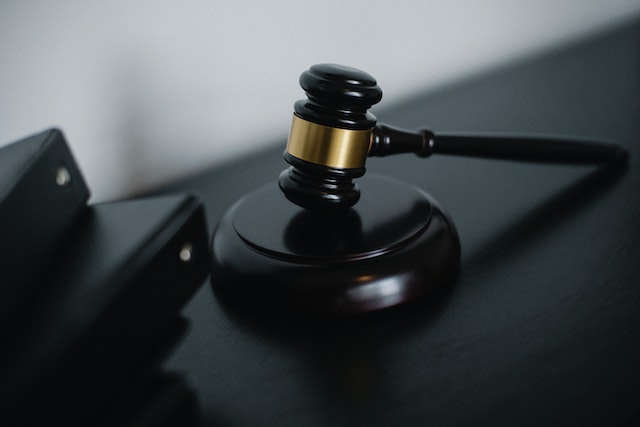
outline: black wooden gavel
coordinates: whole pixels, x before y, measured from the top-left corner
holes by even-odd
[[[318,64],[303,72],[299,82],[308,97],[295,103],[293,121],[284,158],[292,166],[280,174],[279,186],[289,200],[298,205],[311,210],[344,210],[354,205],[360,199],[360,190],[352,180],[364,175],[366,157],[412,152],[421,157],[427,157],[434,153],[536,162],[576,164],[625,164],[629,155],[628,149],[616,144],[565,139],[518,136],[437,134],[428,130],[408,131],[377,123],[375,117],[366,110],[381,100],[382,92],[375,79],[367,73],[354,68],[332,64]]]

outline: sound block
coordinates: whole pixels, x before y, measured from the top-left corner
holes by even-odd
[[[452,282],[458,270],[460,257],[460,243],[453,223],[432,197],[417,188],[403,182],[369,173],[358,182],[363,191],[360,201],[349,210],[337,213],[308,211],[288,201],[275,183],[264,187],[246,196],[229,209],[217,227],[212,240],[212,286],[217,293],[232,303],[276,313],[284,310],[302,314],[323,315],[340,315],[384,309],[422,297],[434,289]]]

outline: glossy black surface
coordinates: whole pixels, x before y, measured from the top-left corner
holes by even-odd
[[[382,93],[374,78],[365,72],[351,67],[333,64],[317,64],[301,75],[300,83],[309,98],[295,103],[295,114],[309,121],[332,127],[352,129],[373,129],[368,157],[381,157],[403,153],[414,153],[420,157],[428,157],[436,153],[484,158],[553,163],[580,164],[617,164],[624,168],[630,154],[626,148],[615,144],[554,136],[511,135],[442,134],[425,129],[410,131],[383,124],[376,124],[376,118],[366,111],[374,104],[380,101]],[[352,180],[363,175],[366,168],[350,169],[336,169],[321,165],[315,165],[294,157],[285,151],[285,160],[293,166],[282,172],[279,179],[280,187],[290,201],[302,207],[313,210],[343,210],[353,206],[359,200],[360,190]]]
[[[334,214],[318,213],[301,208],[287,201],[274,183],[248,195],[231,208],[215,231],[212,243],[213,263],[211,280],[213,287],[230,298],[229,304],[241,307],[250,305],[272,314],[284,310],[301,314],[347,314],[381,309],[414,300],[441,286],[450,285],[457,272],[460,253],[459,242],[454,227],[438,205],[427,195],[413,187],[395,180],[373,175],[362,180],[362,186],[367,189],[367,194],[354,209]]]
[[[376,118],[367,110],[373,105],[380,101],[382,97],[382,92],[374,78],[366,72],[347,66],[335,64],[317,64],[301,74],[299,81],[300,85],[307,95],[307,99],[297,101],[294,106],[295,114],[306,120],[326,126],[350,129],[369,129],[374,126]]]
[[[356,204],[360,198],[360,188],[353,180],[364,175],[365,167],[360,168],[340,169],[315,164],[296,158],[285,151],[284,159],[293,166],[281,172],[278,181],[279,186],[282,192],[290,202],[310,210],[319,211],[344,211]]]
[[[367,130],[373,128],[377,119],[367,110],[382,99],[382,92],[374,78],[366,72],[351,67],[335,64],[317,64],[301,74],[299,83],[307,95],[307,99],[297,101],[294,106],[294,114],[307,121],[325,126],[356,130]],[[284,158],[292,166],[280,173],[279,186],[290,201],[307,209],[320,211],[335,210],[345,210],[356,204],[360,197],[360,190],[352,180],[365,174],[365,168],[341,169],[310,163],[292,156],[285,151]]]
[[[571,164],[616,164],[624,168],[629,156],[629,151],[624,147],[615,144],[558,137],[510,136],[499,135],[495,136],[469,135],[435,135],[433,153],[511,160]]]
[[[434,91],[416,91],[414,96],[374,112],[382,121],[413,129],[424,126],[445,131],[579,135],[596,140],[608,140],[628,147],[631,153],[626,171],[617,173],[591,166],[560,166],[435,155],[427,160],[409,156],[367,159],[368,171],[395,177],[424,189],[442,204],[455,222],[462,246],[460,275],[448,292],[396,309],[345,320],[310,324],[287,318],[275,322],[248,311],[242,315],[218,299],[210,287],[203,287],[185,309],[193,328],[166,367],[186,372],[196,382],[206,425],[227,426],[280,425],[286,426],[457,425],[539,425],[568,426],[636,425],[640,419],[640,285],[640,215],[640,22],[636,21],[623,28],[522,61]],[[196,189],[204,196],[210,225],[217,224],[229,207],[254,190],[274,181],[283,168],[281,156],[288,123],[283,124],[282,138],[267,149],[177,183],[171,189]]]
[[[574,138],[526,135],[481,135],[449,133],[445,134],[436,134],[429,130],[409,131],[378,123],[373,132],[372,143],[369,156],[378,157],[403,153],[414,153],[420,157],[427,157],[433,154],[443,154],[484,158],[549,163],[580,164],[617,164],[622,168],[628,160],[629,152],[625,147],[615,144]]]

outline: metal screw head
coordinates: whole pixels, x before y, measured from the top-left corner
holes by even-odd
[[[56,170],[55,181],[58,186],[64,187],[68,185],[71,181],[71,177],[69,171],[64,167],[60,167]]]
[[[179,256],[180,260],[184,262],[190,262],[193,256],[193,248],[192,244],[188,243],[183,244],[179,252]]]

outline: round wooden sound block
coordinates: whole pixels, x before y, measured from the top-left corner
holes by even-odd
[[[359,181],[363,194],[357,205],[343,212],[315,212],[298,207],[287,200],[276,184],[266,186],[244,197],[229,210],[217,227],[212,240],[212,285],[217,292],[234,303],[275,312],[284,310],[307,314],[346,314],[376,310],[397,305],[423,296],[431,291],[452,281],[458,269],[460,256],[460,244],[454,225],[434,200],[427,194],[409,184],[370,173]]]

